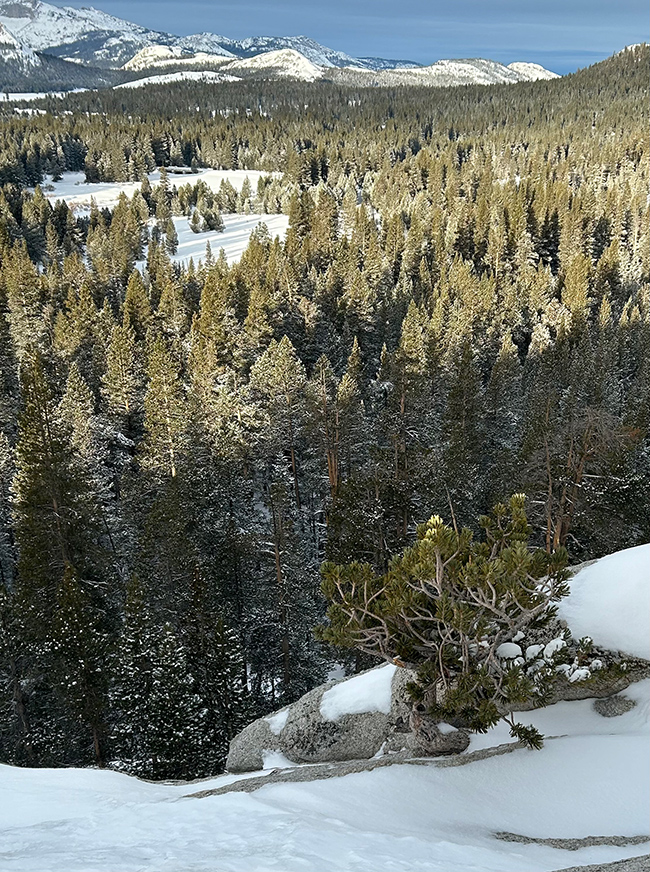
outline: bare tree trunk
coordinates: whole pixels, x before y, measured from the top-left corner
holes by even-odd
[[[280,540],[283,534],[281,517],[279,517],[274,505],[271,501],[274,536],[274,550],[276,573],[276,579],[278,591],[279,616],[282,635],[281,642],[283,673],[283,684],[285,691],[289,688],[291,677],[290,646],[288,631],[288,615],[286,603],[286,585],[282,568],[280,546]]]
[[[103,769],[105,766],[104,756],[101,748],[99,728],[98,728],[97,724],[93,724],[92,730],[93,736],[93,744],[96,761],[99,767]]]

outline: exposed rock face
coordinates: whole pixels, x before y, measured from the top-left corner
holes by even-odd
[[[602,716],[609,718],[621,716],[635,707],[636,703],[635,701],[624,696],[618,695],[605,698],[597,699],[593,702],[593,707],[596,712]]]
[[[634,683],[650,677],[650,663],[636,658],[627,658],[618,654],[614,657],[608,652],[598,649],[597,655],[607,662],[625,663],[627,667],[626,671],[622,673],[613,673],[608,670],[604,670],[591,676],[589,680],[572,682],[559,678],[551,694],[548,705],[552,705],[562,701],[573,701],[593,698],[607,703],[610,698],[624,698],[612,696],[623,691]],[[519,703],[509,708],[504,706],[504,712],[514,711],[529,711],[536,707],[534,703]]]
[[[406,691],[406,684],[415,677],[409,670],[383,666],[377,669],[392,671],[385,679],[390,682],[390,696],[383,710],[346,712],[344,704],[341,712],[329,713],[322,697],[333,688],[360,678],[364,675],[327,683],[311,691],[281,713],[255,721],[232,740],[226,768],[232,772],[251,771],[263,768],[266,754],[277,751],[293,763],[317,763],[369,759],[380,753],[401,753],[404,757],[445,755],[461,752],[469,743],[469,736],[465,731],[445,726],[441,729],[430,719],[414,725],[412,706]]]

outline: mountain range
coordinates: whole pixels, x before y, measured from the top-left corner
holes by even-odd
[[[0,0],[0,88],[4,90],[48,90],[73,87],[102,87],[124,83],[157,72],[169,79],[171,70],[181,71],[185,68],[218,70],[227,79],[248,77],[267,78],[287,77],[307,81],[328,78],[343,84],[376,85],[441,85],[512,83],[540,78],[556,78],[555,74],[536,64],[516,63],[507,66],[485,59],[445,60],[424,67],[411,61],[368,57],[354,57],[322,45],[305,36],[258,37],[236,40],[208,32],[183,36],[152,30],[91,8],[58,7],[38,0]]]
[[[59,7],[36,0],[1,0],[0,5],[0,21],[25,45],[36,51],[44,52],[68,60],[107,69],[121,67],[143,48],[154,45],[174,47],[191,52],[201,52],[229,58],[248,58],[268,51],[291,49],[299,52],[316,65],[327,67],[342,67],[351,66],[369,69],[382,69],[400,66],[418,66],[411,61],[374,58],[356,58],[321,45],[308,37],[254,37],[238,41],[207,32],[181,37],[169,33],[154,31],[92,8]]]

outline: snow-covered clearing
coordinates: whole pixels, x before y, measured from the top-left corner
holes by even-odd
[[[188,219],[184,217],[177,217],[173,219],[179,239],[178,251],[171,259],[187,266],[192,258],[196,264],[205,258],[206,246],[208,240],[214,257],[218,257],[220,249],[224,250],[228,263],[231,264],[239,260],[247,247],[251,234],[260,223],[266,224],[271,237],[279,236],[282,241],[288,229],[289,217],[283,214],[229,214],[223,213],[223,217],[225,228],[224,232],[213,232],[195,233],[190,229]]]
[[[278,235],[282,241],[288,229],[289,217],[284,214],[225,214],[223,216],[225,229],[223,233],[209,232],[195,234],[190,228],[187,217],[177,217],[173,219],[179,239],[178,251],[172,260],[187,266],[192,258],[196,264],[205,258],[206,245],[209,240],[215,258],[223,247],[228,263],[237,262],[248,245],[251,234],[261,222],[266,224],[272,239]],[[43,183],[43,192],[50,201],[65,200],[71,209],[78,214],[88,213],[93,199],[99,208],[115,208],[121,193],[131,198],[140,188],[140,182],[110,183],[86,183],[84,173],[65,173],[61,180],[56,182],[49,180]],[[174,174],[170,172],[168,177],[170,186],[193,185],[200,180],[217,193],[223,181],[228,182],[239,192],[248,177],[254,193],[260,178],[280,175],[256,170],[221,170],[207,169],[191,174]],[[148,175],[153,187],[160,182],[160,171]]]
[[[48,97],[53,98],[63,98],[72,93],[81,93],[87,90],[83,88],[76,88],[69,91],[43,92],[26,92],[4,93],[0,94],[0,98],[3,102],[20,101],[32,101]]]
[[[73,211],[88,209],[93,198],[100,208],[113,208],[117,203],[121,192],[130,197],[141,187],[141,182],[114,182],[86,183],[84,172],[66,172],[60,181],[54,182],[48,179],[41,186],[45,195],[50,201],[65,200]],[[248,177],[255,193],[260,177],[276,176],[280,174],[253,170],[223,170],[206,169],[190,174],[168,174],[169,185],[178,187],[188,183],[193,185],[201,180],[214,191],[218,191],[222,181],[228,181],[237,191],[241,190],[244,180]],[[153,187],[160,182],[160,171],[149,174],[149,180]]]
[[[145,783],[115,772],[91,770],[30,770],[0,766],[0,869],[4,872],[549,872],[570,866],[607,862],[648,853],[648,844],[585,846],[573,851],[544,844],[507,842],[495,837],[504,832],[537,839],[645,836],[649,832],[650,679],[631,685],[623,694],[637,705],[619,717],[601,717],[590,701],[566,702],[516,718],[535,725],[548,737],[541,752],[521,749],[460,765],[399,765],[308,783],[267,784],[251,793],[230,793],[200,798],[187,797],[193,792],[221,787],[261,773],[218,777],[194,785]],[[608,557],[578,575],[573,582],[571,626],[574,631],[584,617],[596,641],[600,637],[591,625],[602,621],[619,649],[632,651],[639,630],[620,603],[625,600],[632,609],[641,609],[649,582],[645,546]],[[345,682],[349,689],[357,682],[364,707],[385,705],[387,667],[376,672],[375,700],[365,675]],[[473,740],[469,751],[512,741],[504,724]],[[355,704],[340,693],[331,695],[339,715]],[[268,755],[264,766],[288,766],[283,757]],[[277,729],[285,715],[283,711],[269,718]]]

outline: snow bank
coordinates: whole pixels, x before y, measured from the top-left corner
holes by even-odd
[[[590,636],[596,644],[605,648],[650,660],[650,545],[643,545],[606,556],[579,572],[570,582],[571,590],[570,595],[559,603],[559,614],[567,623],[574,637]]]
[[[391,689],[393,676],[397,667],[390,664],[380,668],[372,670],[351,678],[338,684],[325,692],[321,700],[320,711],[324,719],[330,721],[337,721],[342,715],[369,712],[381,712],[389,715],[391,707]]]

